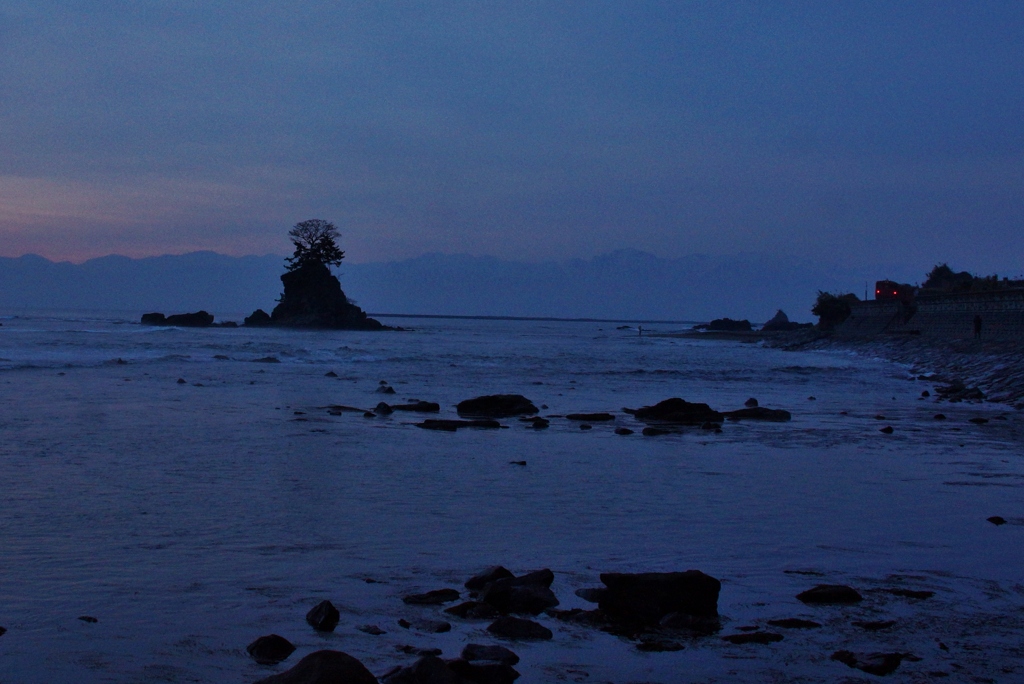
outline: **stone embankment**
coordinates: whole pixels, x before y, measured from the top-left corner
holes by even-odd
[[[945,339],[929,336],[878,336],[871,338],[857,338],[823,335],[815,337],[803,336],[796,340],[766,340],[766,344],[792,350],[823,349],[849,349],[863,355],[878,356],[895,362],[909,365],[912,373],[946,385],[950,389],[946,396],[951,400],[982,400],[1013,405],[1016,409],[1024,409],[1024,337],[1019,341],[1002,341],[966,339]]]

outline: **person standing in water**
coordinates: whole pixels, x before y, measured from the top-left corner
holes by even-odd
[[[982,324],[982,319],[980,315],[975,315],[973,322],[974,334],[974,338],[979,339],[981,338]]]

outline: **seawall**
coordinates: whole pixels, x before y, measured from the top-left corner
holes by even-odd
[[[948,340],[969,339],[974,337],[974,318],[979,315],[982,320],[982,340],[1005,342],[1024,342],[1024,289],[954,294],[920,297],[912,304],[906,305],[898,301],[872,300],[852,304],[850,317],[834,331],[835,337],[842,339],[864,339],[885,336],[916,336]]]

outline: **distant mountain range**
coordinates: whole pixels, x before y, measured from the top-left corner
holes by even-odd
[[[781,307],[794,320],[812,320],[809,310],[818,290],[863,292],[865,284],[884,277],[917,281],[916,269],[871,268],[859,269],[758,255],[709,256],[697,255],[671,259],[633,250],[620,250],[587,260],[529,263],[463,255],[430,254],[402,261],[358,264],[346,263],[336,270],[346,294],[367,311],[379,313],[607,318],[622,320],[705,320],[725,316],[765,322]],[[0,259],[0,309],[14,313],[22,309],[90,309],[177,312],[205,309],[223,319],[235,319],[258,308],[270,311],[280,293],[284,259],[277,255],[232,257],[210,252],[136,259],[113,255],[81,263],[53,262],[35,255]]]

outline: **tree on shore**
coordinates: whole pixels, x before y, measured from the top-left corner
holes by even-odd
[[[344,257],[344,252],[338,247],[337,240],[341,235],[333,223],[319,219],[310,219],[296,224],[288,234],[295,248],[293,256],[286,259],[288,271],[295,271],[307,265],[317,263],[327,266],[339,266]]]
[[[851,315],[851,304],[860,301],[858,297],[851,293],[837,295],[819,290],[816,302],[810,311],[819,318],[819,327],[823,330],[830,330],[842,323]]]

